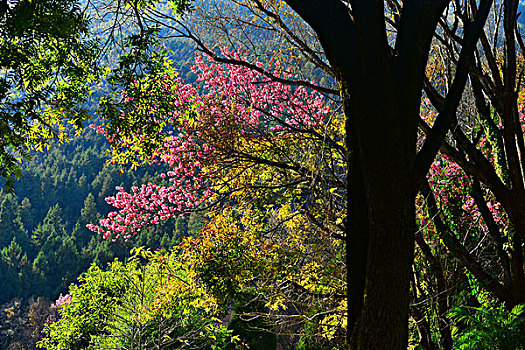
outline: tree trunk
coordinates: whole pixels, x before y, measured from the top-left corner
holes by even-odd
[[[370,212],[370,243],[368,252],[366,280],[362,310],[360,317],[353,331],[351,342],[351,349],[402,349],[406,347],[408,336],[407,322],[408,318],[410,268],[413,260],[414,209],[410,204],[410,199],[401,189],[383,193],[391,196],[378,208]],[[392,181],[391,186],[395,187],[401,181]],[[376,203],[372,202],[369,208]]]
[[[350,111],[352,128],[351,135],[357,138],[357,155],[353,158],[359,163],[351,165],[358,167],[363,175],[363,188],[366,195],[366,212],[369,226],[360,232],[351,232],[349,245],[368,240],[364,291],[355,290],[350,283],[351,293],[363,293],[350,300],[351,314],[355,316],[356,311],[360,308],[359,316],[353,330],[350,345],[352,349],[401,349],[406,348],[408,336],[407,320],[408,316],[410,269],[413,259],[415,224],[415,211],[410,172],[412,166],[410,154],[415,155],[415,148],[410,152],[410,141],[406,140],[401,120],[397,115],[397,107],[392,86],[383,85],[382,90],[373,79],[369,79],[369,84],[363,83],[361,91],[357,97],[354,92],[352,101],[345,101],[346,110]],[[348,266],[350,279],[363,268],[349,256]],[[357,183],[349,183],[349,188],[355,187]],[[357,198],[350,198],[351,203]]]
[[[349,163],[347,168],[348,170],[348,199],[347,238],[347,281],[349,288],[347,288],[348,296],[348,329],[347,339],[351,338],[351,332],[360,316],[361,311],[363,304],[363,297],[365,289],[367,260],[369,241],[368,208],[364,181],[361,169],[357,166],[360,162],[358,156],[357,147],[357,143],[351,141],[358,139],[354,137],[346,137],[347,149],[351,151],[347,158]],[[350,128],[350,123],[347,123],[346,132],[349,136],[353,128]]]

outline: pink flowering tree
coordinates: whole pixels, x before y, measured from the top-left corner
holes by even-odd
[[[206,210],[210,221],[201,237],[186,241],[185,250],[201,279],[205,279],[222,300],[233,297],[232,291],[257,290],[256,294],[275,315],[289,307],[289,303],[301,303],[294,322],[315,323],[310,331],[325,341],[336,343],[343,341],[347,314],[344,254],[344,234],[346,219],[346,155],[343,118],[335,102],[312,90],[271,81],[256,71],[237,65],[221,65],[206,56],[197,56],[195,68],[201,88],[183,82],[170,67],[132,82],[123,94],[121,103],[106,106],[108,124],[96,128],[107,136],[112,145],[111,161],[136,166],[146,162],[162,164],[169,170],[160,175],[159,184],[148,183],[128,190],[118,187],[116,194],[106,200],[117,209],[97,224],[87,225],[90,229],[108,239],[130,239],[139,232],[161,222],[194,210]],[[277,59],[266,63],[266,69],[273,69],[274,74],[290,78],[292,73],[284,71]],[[217,281],[217,267],[211,269],[207,262],[224,267],[224,281]],[[294,299],[290,295],[290,285],[303,297]],[[316,320],[310,316],[322,312],[324,317]],[[238,256],[233,260],[220,261],[227,256]],[[249,251],[253,261],[244,261]]]
[[[128,191],[119,187],[115,196],[107,198],[107,202],[118,209],[97,225],[88,225],[90,229],[110,239],[129,239],[140,230],[191,210],[210,202],[217,202],[243,188],[257,185],[248,181],[241,184],[238,180],[241,173],[253,166],[277,170],[276,179],[267,180],[268,184],[281,181],[283,188],[292,181],[295,185],[308,181],[319,181],[314,191],[336,192],[343,197],[345,172],[343,138],[337,126],[341,121],[330,103],[319,93],[275,82],[268,82],[266,78],[253,70],[238,66],[219,65],[205,56],[198,58],[194,69],[204,89],[199,95],[193,85],[184,83],[173,70],[168,69],[157,75],[134,81],[123,94],[121,104],[112,110],[111,123],[97,129],[105,134],[113,147],[111,151],[112,162],[137,166],[145,162],[165,164],[170,170],[161,175],[169,184],[163,185],[148,183]],[[344,201],[333,200],[339,213],[344,212]],[[276,73],[280,72],[279,61],[271,61]],[[295,148],[290,146],[291,138],[297,139]],[[319,159],[317,151],[324,151],[324,159]],[[316,163],[323,162],[324,169],[319,170]],[[292,154],[301,151],[309,152],[304,154]]]

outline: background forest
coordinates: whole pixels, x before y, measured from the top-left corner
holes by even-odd
[[[524,1],[358,1],[326,0],[321,11],[317,1],[108,1],[20,1],[0,1],[0,176],[0,349],[275,349],[524,349],[525,340],[525,213],[523,189],[525,181],[523,59]],[[384,36],[373,36],[378,27]]]

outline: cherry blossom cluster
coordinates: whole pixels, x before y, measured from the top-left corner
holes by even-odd
[[[479,210],[474,200],[471,195],[472,187],[471,181],[458,164],[449,159],[446,155],[439,155],[432,165],[428,175],[429,181],[435,195],[440,208],[446,208],[449,218],[456,225],[461,225],[465,229],[461,231],[467,232],[475,224],[479,224],[479,228],[486,230],[486,226],[481,217]],[[492,194],[489,192],[485,194],[486,204],[493,216],[495,222],[502,231],[507,223],[506,216],[499,202],[497,202]],[[441,219],[446,220],[443,215]]]
[[[69,294],[62,295],[61,293],[53,305],[52,303],[52,307],[56,308],[57,310],[61,310],[64,306],[70,304],[71,302],[71,295]]]
[[[193,71],[198,74],[198,80],[204,82],[204,96],[205,100],[221,101],[223,106],[235,109],[237,119],[245,127],[263,128],[267,131],[281,130],[288,131],[296,131],[297,129],[310,128],[323,125],[330,114],[330,105],[324,96],[317,92],[308,89],[302,86],[296,87],[273,81],[256,71],[240,65],[220,65],[207,56],[197,56]],[[279,60],[272,60],[273,74],[288,79],[293,78],[291,73],[281,71]],[[226,51],[222,53],[237,60],[246,61],[246,58]],[[254,62],[257,66],[262,67],[261,62]],[[220,122],[221,118],[218,114],[216,122]],[[217,111],[212,109],[211,114]]]
[[[122,121],[135,120],[150,122],[161,137],[148,161],[165,163],[171,170],[160,176],[169,180],[169,185],[146,184],[132,188],[130,193],[118,186],[116,195],[106,198],[107,202],[119,210],[111,213],[97,225],[91,224],[86,227],[108,239],[116,240],[120,238],[127,240],[139,232],[163,221],[193,210],[210,197],[214,190],[214,177],[225,168],[225,164],[216,164],[224,155],[215,146],[217,142],[235,142],[235,138],[242,134],[248,139],[254,135],[277,138],[279,133],[304,131],[310,128],[322,128],[332,113],[330,104],[322,94],[300,87],[295,87],[271,81],[261,74],[247,68],[235,65],[220,65],[208,57],[197,56],[194,71],[198,73],[198,80],[203,83],[203,91],[200,97],[195,86],[183,82],[180,78],[169,75],[145,82],[136,80],[123,95],[124,107],[121,113]],[[124,124],[126,128],[117,127],[110,131],[106,128],[94,127],[99,132],[104,133],[117,151],[112,155],[125,151],[139,152],[151,143],[151,138],[159,135],[150,135],[141,128]],[[281,73],[278,61],[273,61],[274,74],[290,79],[291,73]],[[218,133],[226,136],[217,138],[213,135]],[[243,61],[247,57],[234,56]],[[261,67],[261,63],[254,63]]]

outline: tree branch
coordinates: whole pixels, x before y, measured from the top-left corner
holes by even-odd
[[[422,148],[417,155],[413,174],[417,188],[421,182],[422,182],[440,147],[452,123],[456,118],[456,110],[459,104],[468,76],[470,65],[473,59],[476,46],[479,37],[483,29],[484,25],[492,4],[492,0],[482,0],[474,20],[465,28],[464,43],[459,58],[455,76],[450,91],[445,99],[444,108],[439,114],[430,134],[427,138]]]
[[[429,215],[432,218],[438,234],[441,239],[450,252],[458,259],[460,263],[472,273],[484,286],[488,290],[495,296],[507,302],[512,302],[512,296],[498,280],[487,272],[483,266],[471,256],[467,249],[463,246],[459,240],[446,224],[442,221],[436,201],[427,180],[424,180],[421,186],[421,193],[425,198]]]

